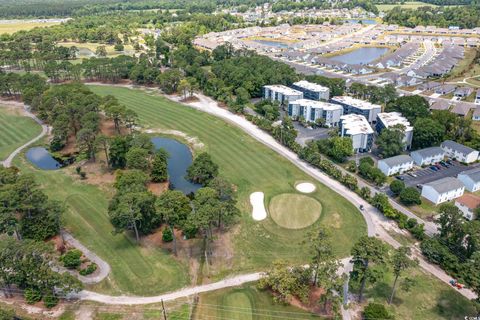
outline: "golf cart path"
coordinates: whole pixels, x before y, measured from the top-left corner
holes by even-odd
[[[111,269],[108,263],[99,257],[83,245],[69,233],[62,230],[61,233],[63,240],[79,250],[91,261],[97,264],[97,271],[91,276],[83,276],[78,274],[74,274],[79,280],[85,284],[94,284],[101,281],[107,277]],[[35,115],[29,111],[29,107],[23,103],[15,101],[0,101],[3,105],[19,107],[23,108],[23,114],[26,116],[31,118],[43,128],[40,134],[12,152],[5,160],[0,162],[4,167],[11,167],[13,159],[21,152],[30,145],[41,139],[48,133],[49,129],[47,125]]]

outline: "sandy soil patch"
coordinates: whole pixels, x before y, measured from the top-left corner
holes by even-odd
[[[304,193],[311,193],[315,191],[316,190],[316,186],[312,183],[306,182],[301,182],[303,183],[298,183],[295,187],[297,191]]]
[[[153,133],[157,133],[171,135],[180,137],[186,140],[190,146],[194,148],[195,149],[201,149],[205,146],[204,145],[197,137],[192,137],[181,131],[176,130],[162,129],[147,129],[143,131],[150,134]]]
[[[267,216],[267,214],[264,203],[264,193],[262,192],[255,192],[250,195],[250,202],[252,206],[252,218],[257,221],[259,221],[264,220]]]
[[[149,191],[158,196],[159,195],[166,191],[169,187],[169,183],[168,182],[165,182],[161,183],[149,183],[147,187]]]

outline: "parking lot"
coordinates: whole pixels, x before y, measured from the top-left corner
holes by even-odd
[[[299,123],[298,122],[294,122],[294,126],[298,133],[296,140],[296,142],[303,146],[305,146],[308,141],[314,140],[325,139],[329,137],[329,131],[332,129],[328,128],[316,128],[314,129],[310,128],[306,128]]]
[[[417,170],[411,171],[416,177],[409,174],[404,174],[400,175],[407,186],[414,187],[447,177],[457,177],[458,173],[463,171],[472,169],[480,166],[480,163],[477,163],[467,166],[455,161],[452,161],[448,168],[443,166],[439,165],[436,171],[430,168],[432,166],[428,166],[425,168],[420,168]]]

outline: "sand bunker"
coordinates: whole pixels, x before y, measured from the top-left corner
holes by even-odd
[[[252,218],[257,221],[259,221],[263,220],[267,217],[267,213],[264,204],[264,193],[262,192],[255,192],[250,195],[250,202],[253,208],[252,213]]]
[[[295,186],[296,190],[303,193],[311,193],[315,191],[316,189],[315,185],[311,183],[305,182],[301,183],[300,183]]]

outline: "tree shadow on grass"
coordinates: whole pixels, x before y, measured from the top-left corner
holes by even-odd
[[[442,290],[439,294],[436,306],[433,310],[440,317],[447,319],[463,319],[467,316],[475,316],[475,309],[474,304],[461,296],[452,290]]]

